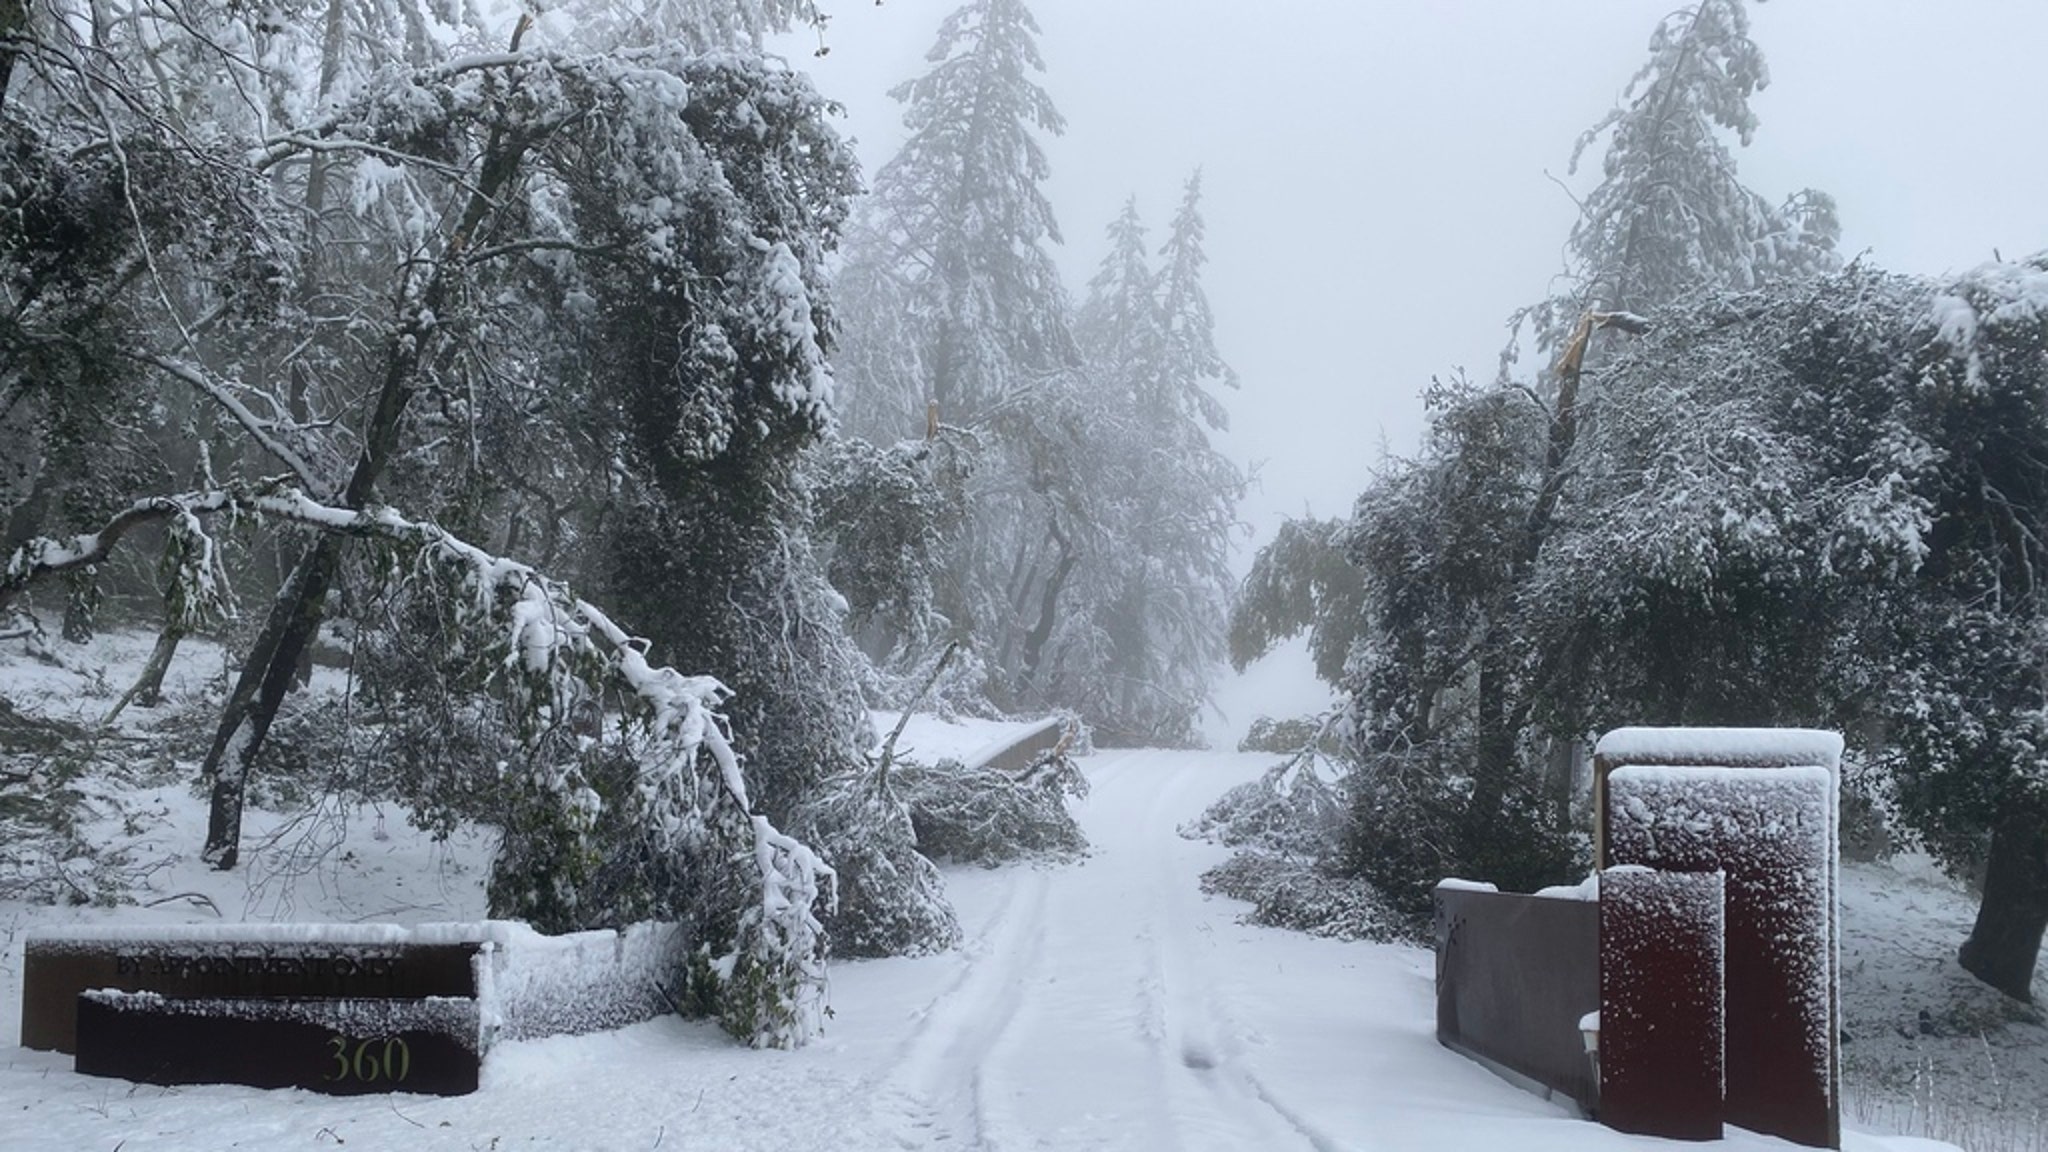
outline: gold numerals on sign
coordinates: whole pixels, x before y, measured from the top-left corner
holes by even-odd
[[[403,1037],[389,1037],[358,1039],[335,1033],[328,1038],[329,1054],[333,1062],[323,1080],[330,1082],[376,1083],[382,1081],[401,1083],[409,1077],[411,1062],[409,1046]]]

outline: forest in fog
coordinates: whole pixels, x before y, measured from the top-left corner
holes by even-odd
[[[815,0],[270,0],[0,0],[0,644],[48,655],[117,627],[152,631],[156,651],[107,707],[166,711],[152,749],[52,754],[84,736],[17,708],[0,677],[0,898],[79,899],[78,778],[164,758],[207,796],[206,861],[238,866],[244,809],[294,791],[389,800],[425,827],[495,829],[489,911],[552,931],[675,919],[701,943],[686,1002],[750,1043],[798,1044],[817,1028],[825,958],[944,950],[960,935],[934,861],[1074,852],[1082,748],[1198,746],[1218,679],[1303,636],[1336,707],[1259,719],[1246,743],[1286,759],[1227,806],[1260,830],[1226,887],[1314,918],[1336,904],[1393,935],[1413,933],[1441,876],[1525,889],[1577,880],[1590,864],[1590,741],[1622,724],[1821,727],[1845,733],[1844,824],[1852,851],[1923,848],[1982,898],[1961,963],[1993,988],[2029,999],[2048,897],[2048,257],[1996,260],[1956,275],[1895,271],[1848,251],[1829,189],[1763,194],[1737,171],[1769,73],[1744,0],[1698,0],[1641,29],[1640,57],[1574,62],[1613,75],[1615,106],[1554,150],[1581,187],[1559,277],[1510,317],[1498,366],[1391,384],[1426,398],[1421,443],[1394,448],[1343,515],[1244,524],[1255,467],[1227,450],[1240,379],[1219,349],[1204,176],[1230,160],[1155,175],[1170,210],[1062,220],[1046,192],[1062,119],[1028,0],[967,0],[937,23],[923,67],[891,88],[903,135],[887,161],[863,172],[834,102],[770,38],[828,25]],[[901,763],[870,711],[1070,719],[1061,746],[1023,777]],[[204,701],[167,704],[163,677],[192,637],[218,640],[230,658]],[[1088,254],[1085,283],[1062,277],[1060,249]]]

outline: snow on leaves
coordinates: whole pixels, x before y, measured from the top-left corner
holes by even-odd
[[[833,871],[809,848],[756,812],[741,768],[717,712],[727,690],[715,679],[650,665],[643,644],[563,584],[528,566],[484,551],[437,526],[377,505],[357,511],[321,503],[291,487],[254,491],[217,489],[139,501],[104,530],[65,542],[38,538],[9,557],[3,592],[109,552],[125,530],[145,520],[167,519],[186,543],[166,554],[182,562],[177,586],[191,588],[188,612],[220,603],[205,596],[216,584],[214,550],[199,520],[204,513],[233,512],[388,542],[410,553],[413,578],[456,590],[449,602],[461,626],[499,666],[498,683],[518,703],[530,733],[573,722],[607,698],[625,706],[615,721],[640,731],[639,818],[673,851],[728,837],[741,841],[758,877],[758,896],[740,915],[740,933],[725,970],[751,973],[753,1003],[743,1039],[769,1046],[799,1045],[822,1026],[825,942],[813,909],[822,894],[829,900]],[[556,791],[574,826],[588,827],[599,799],[573,766],[559,766],[540,783]]]

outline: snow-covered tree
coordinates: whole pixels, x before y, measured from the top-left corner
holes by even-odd
[[[1664,17],[1650,38],[1650,58],[1629,82],[1621,104],[1583,134],[1573,154],[1572,169],[1601,141],[1601,181],[1585,199],[1568,244],[1581,284],[1578,307],[1647,312],[1687,290],[1707,285],[1746,290],[1779,276],[1832,268],[1837,230],[1832,199],[1809,190],[1776,207],[1739,181],[1725,135],[1747,146],[1758,125],[1749,98],[1770,81],[1762,53],[1750,36],[1745,0],[1703,0]]]
[[[205,520],[223,514],[297,525],[322,535],[353,538],[384,550],[398,589],[431,602],[454,661],[463,665],[475,694],[505,705],[517,734],[497,766],[499,805],[491,814],[508,841],[492,877],[492,894],[529,911],[544,930],[585,924],[594,893],[616,902],[621,917],[660,916],[681,921],[715,964],[716,982],[692,991],[737,1037],[762,1046],[801,1044],[822,1026],[825,942],[813,905],[829,893],[832,869],[758,811],[719,709],[730,694],[717,680],[652,665],[643,655],[646,645],[558,580],[383,506],[352,508],[322,503],[281,482],[255,486],[231,485],[137,499],[90,533],[30,539],[0,566],[0,608],[33,584],[104,561],[138,528],[165,523],[179,544],[173,585],[193,625],[222,612],[226,575]]]
[[[1871,754],[1893,760],[1903,817],[1933,851],[1959,873],[1983,869],[1982,903],[1959,958],[1966,969],[2009,994],[2026,1000],[2048,922],[2048,761],[2042,753],[2048,681],[2039,658],[2048,629],[2048,598],[2037,575],[2048,565],[2048,407],[2048,255],[1933,282],[1848,275],[1782,333],[1758,332],[1758,344],[1781,347],[1776,359],[1786,420],[1822,453],[1838,480],[1863,492],[1830,555],[1832,567],[1861,575],[1866,588],[1838,625],[1855,639],[1852,661],[1831,662],[1845,714],[1878,720],[1864,727]]]
[[[1230,536],[1245,481],[1236,466],[1213,448],[1207,435],[1225,424],[1224,408],[1211,390],[1237,384],[1213,345],[1213,321],[1201,283],[1203,229],[1198,176],[1189,180],[1164,248],[1164,271],[1154,273],[1134,203],[1108,228],[1111,245],[1076,321],[1084,365],[1079,377],[1092,406],[1075,486],[1088,497],[1075,519],[1087,521],[1094,531],[1075,534],[1079,567],[1065,592],[1069,604],[1036,664],[1045,693],[1083,712],[1103,738],[1160,744],[1190,741],[1212,670],[1224,658]]]
[[[1904,826],[1955,871],[1985,876],[1978,919],[1959,956],[1965,968],[2011,995],[2027,996],[2048,917],[2048,794],[2040,753],[2044,600],[2037,585],[2048,484],[2043,472],[2042,348],[2048,345],[2048,261],[2037,259],[1934,281],[1857,268],[1809,281],[1778,281],[1746,294],[1707,293],[1668,304],[1651,332],[1607,360],[1587,438],[1537,569],[1523,586],[1518,620],[1537,653],[1553,653],[1553,688],[1533,721],[1562,733],[1634,723],[1822,725],[1843,729],[1863,762],[1890,775]]]
[[[2041,348],[2048,347],[2048,260],[2035,259],[1936,282],[1859,268],[1815,279],[1773,282],[1751,293],[1704,293],[1667,304],[1655,327],[1605,361],[1548,533],[1511,602],[1518,693],[1529,701],[1524,737],[1596,731],[1624,723],[1817,725],[1843,729],[1865,763],[1890,775],[1904,826],[1955,871],[1985,876],[1980,914],[1959,956],[1965,968],[2011,995],[2027,997],[2048,918],[2048,791],[2040,754],[2044,601],[2038,582],[2048,504]]]
[[[740,44],[809,7],[779,3],[647,7],[659,43],[627,47],[624,24],[520,21],[479,38],[491,18],[465,5],[349,1],[268,10],[175,3],[35,6],[7,49],[5,210],[25,226],[0,229],[0,268],[20,309],[0,337],[0,433],[40,470],[66,428],[91,466],[120,463],[125,414],[144,413],[157,443],[196,438],[184,460],[211,492],[281,472],[332,516],[360,515],[396,494],[428,511],[423,530],[456,525],[508,550],[547,552],[647,624],[663,660],[723,674],[746,782],[741,817],[787,816],[821,775],[858,762],[866,730],[835,598],[808,549],[808,496],[796,463],[830,424],[829,311],[821,275],[854,182],[850,153],[825,124],[825,104],[798,75],[743,48],[696,55],[682,45]],[[509,839],[491,894],[500,911],[567,928],[638,913],[706,917],[706,943],[725,953],[747,923],[711,871],[635,839],[650,817],[635,799],[648,748],[607,727],[607,696],[555,714],[554,738],[589,737],[588,759],[537,756],[535,769],[579,804],[527,803],[496,766],[536,721],[526,697],[477,707],[479,741],[437,770],[469,773]],[[280,581],[238,562],[228,579],[273,598],[230,695],[207,764],[215,795],[207,858],[234,864],[243,787],[325,618],[350,611],[387,707],[420,714],[451,696],[408,696],[426,677],[463,690],[489,680],[455,620],[350,530],[269,535],[284,560]],[[34,470],[0,494],[18,540],[53,540],[50,524],[98,518],[73,510],[36,511]],[[2,600],[44,573],[87,574],[44,547],[17,548]],[[370,609],[441,643],[393,655]],[[186,480],[184,465],[129,484],[130,498]],[[225,573],[241,546],[227,534],[205,552]],[[190,622],[191,588],[175,585],[172,616]],[[806,966],[823,954],[820,938],[785,951]],[[173,559],[191,554],[191,538],[171,532]],[[719,18],[686,35],[692,12]],[[610,646],[638,661],[642,640]]]
[[[1424,881],[1436,866],[1497,870],[1524,883],[1564,867],[1572,818],[1573,746],[1613,707],[1649,709],[1660,691],[1697,715],[1722,688],[1650,683],[1657,676],[1683,676],[1668,658],[1643,664],[1644,672],[1597,705],[1584,668],[1618,636],[1602,631],[1603,615],[1568,606],[1564,590],[1622,586],[1617,598],[1688,594],[1662,587],[1657,564],[1686,564],[1728,581],[1780,512],[1770,471],[1793,452],[1780,441],[1752,436],[1741,398],[1703,398],[1687,380],[1662,389],[1614,379],[1608,363],[1665,308],[1697,291],[1749,289],[1825,270],[1834,263],[1832,203],[1810,192],[1777,209],[1739,182],[1725,135],[1747,144],[1757,124],[1748,99],[1767,79],[1740,0],[1702,0],[1662,19],[1620,105],[1581,137],[1573,164],[1603,140],[1601,181],[1586,198],[1568,244],[1575,290],[1517,314],[1549,362],[1533,381],[1512,379],[1512,348],[1494,385],[1441,387],[1432,395],[1432,433],[1420,457],[1387,470],[1361,499],[1346,538],[1365,573],[1365,609],[1345,675],[1368,786],[1358,788],[1361,841],[1353,853],[1401,884]],[[1651,475],[1709,500],[1691,481],[1726,483],[1724,511],[1754,516],[1758,536],[1725,539],[1691,519],[1639,517],[1660,498],[1640,486]],[[1569,565],[1596,526],[1656,539],[1662,558],[1572,576]],[[1665,615],[1673,629],[1645,628],[1643,644],[1672,652],[1682,618],[1711,633],[1730,618],[1719,612]],[[1732,444],[1698,461],[1678,441],[1714,431]],[[1646,506],[1604,504],[1610,491],[1627,491]],[[1290,618],[1313,619],[1304,604]]]
[[[934,613],[917,631],[968,644],[967,666],[988,668],[990,690],[1002,705],[1045,706],[1030,683],[1078,559],[1072,460],[1085,421],[1067,375],[1076,361],[1066,298],[1046,245],[1061,238],[1041,185],[1050,173],[1039,134],[1061,132],[1064,123],[1034,76],[1044,67],[1036,45],[1037,23],[1020,0],[971,0],[942,21],[926,74],[895,88],[910,134],[901,151],[876,173],[870,204],[847,248],[844,380],[847,430],[882,445],[919,434],[946,444],[931,462],[962,482],[966,517],[946,541],[944,568],[934,587]],[[912,665],[929,658],[893,637],[874,646],[901,651]]]
[[[1065,122],[1035,77],[1045,67],[1035,41],[1040,27],[1022,0],[971,0],[944,18],[928,58],[931,70],[890,90],[904,105],[908,139],[874,177],[871,212],[849,245],[849,278],[895,280],[896,289],[848,316],[849,345],[878,338],[903,350],[908,376],[862,375],[867,359],[855,356],[846,381],[851,427],[884,444],[923,429],[926,401],[936,401],[941,420],[964,427],[978,421],[1008,394],[1072,360],[1065,294],[1046,244],[1061,242],[1060,230],[1041,186],[1051,173],[1039,134],[1061,134]]]

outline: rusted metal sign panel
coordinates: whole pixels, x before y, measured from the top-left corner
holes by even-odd
[[[1724,878],[1720,872],[1676,873],[1621,867],[1601,873],[1599,908],[1601,1006],[1598,1032],[1601,1122],[1620,1131],[1677,1139],[1708,1140],[1723,1136],[1723,922]]]
[[[76,1071],[158,1085],[229,1083],[265,1088],[293,1087],[334,1095],[399,1092],[455,1096],[476,1091],[480,1072],[478,1004],[473,1000],[273,1000],[167,999],[152,993],[89,992],[78,998]]]
[[[1726,1121],[1813,1147],[1840,1147],[1835,931],[1835,799],[1833,775],[1826,767],[1718,767],[1624,765],[1609,771],[1603,823],[1607,862],[1678,872],[1725,872]]]

